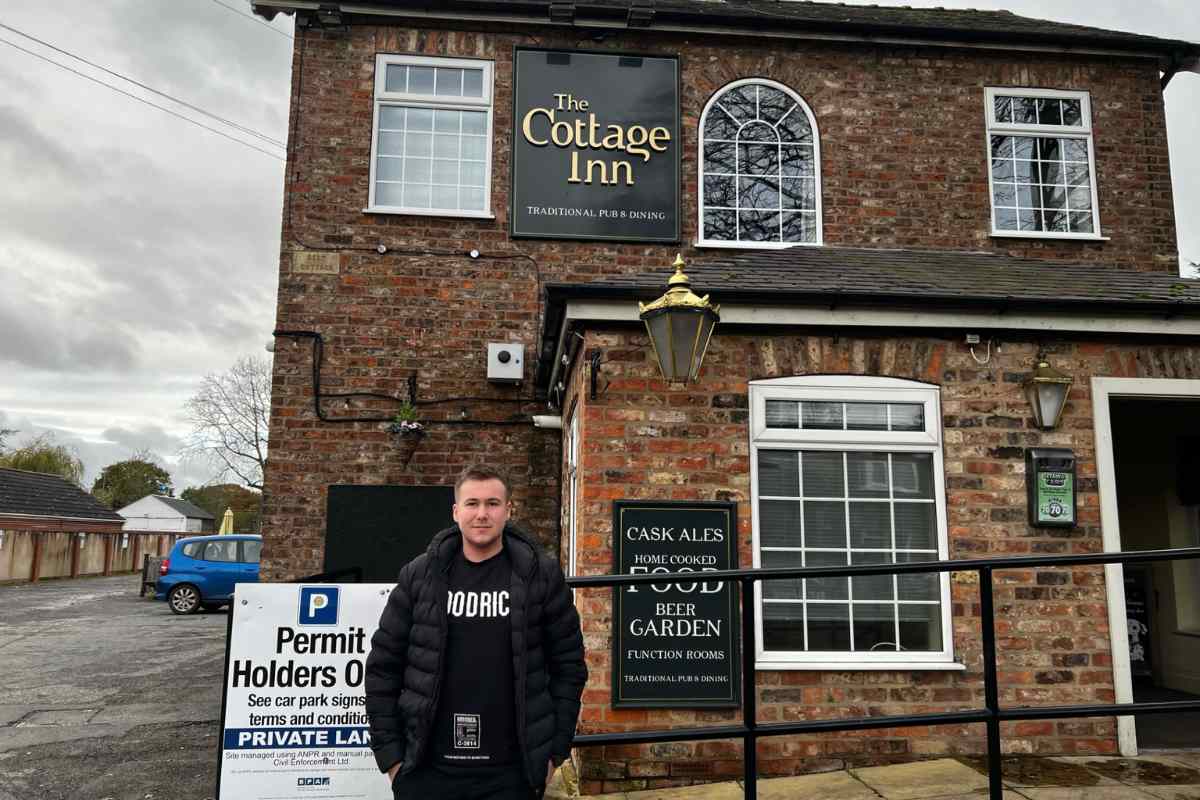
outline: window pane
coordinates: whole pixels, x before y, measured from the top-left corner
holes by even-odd
[[[992,177],[995,182],[1004,182],[1013,180],[1014,174],[1014,163],[1011,159],[993,158],[992,163]]]
[[[1086,140],[1066,138],[1060,140],[1062,147],[1064,160],[1087,163],[1088,159],[1088,150]]]
[[[736,137],[739,127],[738,123],[732,118],[726,110],[719,105],[713,105],[709,109],[705,119],[704,135],[705,139],[721,139],[733,141]]]
[[[424,133],[413,133],[411,132],[406,134],[405,145],[405,155],[412,156],[426,157],[431,155],[432,147],[432,135]]]
[[[1062,163],[1056,161],[1050,162],[1044,161],[1040,163],[1041,180],[1042,184],[1061,185],[1065,183],[1065,172]]]
[[[1030,210],[1020,210],[1018,213],[1018,229],[1022,231],[1037,231],[1042,229],[1042,224],[1040,211]]]
[[[1019,124],[1037,124],[1037,107],[1036,99],[1032,98],[1018,97],[1012,97],[1012,122]]]
[[[782,208],[787,209],[815,209],[815,180],[811,178],[785,178],[780,181]]]
[[[487,112],[465,111],[461,111],[461,129],[463,133],[479,135],[486,135]]]
[[[1012,98],[1005,96],[996,96],[994,99],[995,118],[997,122],[1004,123],[1012,122]]]
[[[466,210],[484,210],[484,190],[481,188],[463,187],[460,190],[460,208]]]
[[[399,181],[403,179],[403,159],[392,157],[381,157],[377,159],[377,165],[376,176],[378,180],[385,181]]]
[[[773,496],[798,497],[800,492],[799,477],[799,455],[796,451],[758,450],[758,479],[760,495]]]
[[[799,408],[798,403],[790,401],[766,400],[766,424],[768,428],[788,428],[793,429],[799,427]]]
[[[729,142],[705,142],[704,149],[704,169],[706,174],[716,173],[731,174],[736,173],[736,145]]]
[[[462,97],[463,70],[459,68],[452,68],[438,67],[436,71],[436,94],[440,96],[447,96]]]
[[[1038,108],[1038,123],[1044,125],[1062,125],[1062,112],[1060,99],[1040,98],[1037,100]]]
[[[203,560],[218,562],[233,562],[237,560],[237,540],[228,540],[226,541],[213,541],[206,544],[203,554]]]
[[[756,87],[752,85],[745,85],[725,91],[717,101],[722,108],[730,114],[732,118],[743,124],[755,120],[757,116],[756,108],[757,100]]]
[[[1015,207],[1016,203],[1016,185],[1011,183],[1006,183],[996,182],[993,186],[993,205],[1001,207]]]
[[[887,430],[888,426],[886,404],[880,403],[847,403],[845,408],[847,430],[877,430],[882,431]]]
[[[812,143],[813,139],[811,127],[806,114],[797,105],[777,126],[777,132],[783,142]]]
[[[994,159],[1010,159],[1014,157],[1014,138],[1007,136],[994,136],[991,137],[991,143],[992,155]]]
[[[846,508],[844,503],[839,501],[804,501],[804,544],[806,548],[846,548]]]
[[[461,178],[461,183],[465,186],[476,186],[480,187],[484,185],[484,177],[485,173],[484,164],[479,162],[462,162],[460,170]]]
[[[1062,108],[1063,124],[1070,126],[1082,126],[1082,116],[1081,101],[1077,99],[1064,99],[1062,102]]]
[[[871,652],[896,651],[895,632],[895,606],[891,604],[854,604],[854,646],[856,651]]]
[[[939,605],[899,605],[900,644],[902,649],[910,651],[940,651],[942,647],[941,614]]]
[[[784,146],[780,148],[780,174],[787,176],[796,176],[811,177],[815,174],[813,149],[808,146],[802,145],[798,146]]]
[[[792,580],[775,580],[763,581],[763,596],[767,598],[802,599],[802,588],[800,579]],[[762,551],[761,556],[761,567],[766,568],[798,568],[803,566],[803,557],[801,552],[771,551]]]
[[[415,108],[409,108],[406,117],[406,129],[410,131],[431,131],[433,127],[433,110],[429,109]]]
[[[404,205],[411,208],[430,208],[430,186],[426,185],[421,185],[405,184],[404,197]]]
[[[737,216],[738,222],[738,236],[740,241],[778,241],[780,237],[780,216],[778,212],[740,211]]]
[[[833,578],[817,578],[805,580],[808,600],[843,600],[848,599],[848,578],[842,577]],[[806,561],[806,566],[812,567],[835,566],[847,566],[847,560],[846,551],[836,552],[815,552],[807,551],[805,555]]]
[[[261,555],[262,542],[258,541],[252,541],[248,540],[243,542],[243,561],[250,563],[259,563]]]
[[[769,650],[786,651],[801,651],[805,650],[803,617],[804,605],[797,603],[764,603],[762,609],[763,615],[764,647]]]
[[[726,175],[705,175],[704,180],[704,203],[706,207],[735,207],[737,203],[735,177]]]
[[[897,549],[917,549],[932,550],[936,549],[936,540],[934,532],[935,518],[935,509],[932,503],[895,503],[893,508],[895,527],[896,545]]]
[[[846,454],[846,466],[850,497],[867,498],[889,498],[888,461],[888,454],[875,452],[851,452]]]
[[[430,95],[434,94],[435,78],[435,68],[422,66],[410,66],[408,71],[409,75],[408,84],[408,92],[415,94],[423,94]]]
[[[853,600],[857,601],[868,600],[892,602],[896,599],[893,579],[891,575],[857,577],[852,579]],[[863,565],[886,564],[892,562],[891,553],[859,552],[851,552],[852,563],[856,565]],[[888,639],[894,641],[894,632]],[[856,607],[856,619],[858,615]]]
[[[892,466],[893,496],[897,498],[912,499],[933,499],[932,453],[893,453],[892,458]]]
[[[802,402],[802,428],[816,430],[843,430],[842,402],[817,402]]]
[[[1066,191],[1064,186],[1055,186],[1043,185],[1041,188],[1041,204],[1044,209],[1061,209],[1065,208],[1066,200]]]
[[[758,89],[758,112],[759,118],[773,125],[777,124],[796,104],[791,98],[783,92],[770,86],[760,85]]]
[[[735,241],[737,237],[736,223],[737,219],[736,212],[729,210],[714,211],[706,210],[704,214],[704,226],[703,237],[709,240]]]
[[[392,183],[376,183],[375,201],[376,205],[383,206],[394,206],[398,207],[403,205],[403,189],[400,184]]]
[[[891,430],[896,431],[925,431],[924,416],[924,404],[910,403],[912,404],[890,404],[889,408],[891,417]]]
[[[1032,137],[1012,137],[1013,145],[1014,157],[1018,159],[1031,159],[1035,157],[1036,153],[1036,139]]]
[[[849,604],[815,604],[810,603],[807,608],[808,614],[808,650],[813,651],[833,651],[842,652],[850,650],[849,612]]]
[[[432,182],[438,184],[458,184],[459,162],[456,161],[437,159],[432,162],[433,166],[432,171]]]
[[[432,164],[431,159],[425,158],[406,158],[404,168],[407,182],[412,183],[428,183],[431,179],[431,170]]]
[[[480,160],[484,160],[486,153],[486,143],[484,137],[463,135],[461,138],[461,157],[465,159]]]
[[[801,503],[796,501],[776,500],[760,500],[759,506],[760,544],[764,547],[801,547]]]
[[[779,172],[779,147],[774,144],[750,144],[737,144],[737,170],[739,174],[777,176]]]
[[[845,497],[843,466],[843,454],[839,452],[811,451],[803,451],[801,455],[803,470],[803,488],[805,497],[816,497],[839,498]]]
[[[403,130],[406,109],[402,107],[388,106],[381,106],[379,114],[379,125],[381,130]]]
[[[483,70],[479,69],[466,69],[464,73],[463,97],[483,97]]]
[[[1015,210],[1009,209],[998,208],[994,211],[995,227],[998,230],[1017,230],[1017,214]]]
[[[738,141],[745,144],[752,143],[765,144],[775,148],[778,144],[778,136],[773,126],[762,122],[751,122],[741,127],[738,137]]]
[[[1087,164],[1078,164],[1068,163],[1066,166],[1066,174],[1068,185],[1090,185],[1090,172]]]
[[[1070,225],[1072,232],[1090,233],[1094,232],[1093,223],[1093,216],[1091,212],[1078,213],[1074,212],[1069,215]]]
[[[460,130],[460,120],[462,112],[455,110],[436,110],[435,114],[434,129],[439,132],[448,133],[458,133]]]
[[[738,207],[744,209],[778,209],[780,205],[780,199],[778,181],[773,178],[742,177],[738,179],[739,188]]]
[[[389,65],[386,67],[385,80],[385,91],[390,92],[405,92],[407,89],[407,73],[408,67],[404,65]]]
[[[851,548],[876,549],[890,549],[892,545],[890,503],[881,503],[850,502],[849,507],[850,531]]]
[[[457,135],[447,134],[434,135],[433,142],[433,156],[443,158],[453,158],[457,159],[459,155],[459,145],[460,139]]]
[[[899,599],[907,601],[929,601],[938,600],[940,595],[938,573],[919,573],[897,576]],[[902,552],[896,554],[896,562],[901,563],[909,563],[939,560],[937,553],[908,553]]]
[[[381,155],[402,155],[404,151],[404,142],[405,134],[401,133],[394,133],[380,132],[379,139],[378,153]]]
[[[817,239],[816,215],[812,212],[803,212],[799,213],[786,213],[782,215],[782,241],[787,242],[796,242],[815,243]]]
[[[433,186],[431,192],[431,208],[448,209],[456,210],[458,207],[458,188],[455,186]]]

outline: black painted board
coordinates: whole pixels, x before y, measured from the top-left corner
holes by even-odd
[[[363,568],[363,582],[394,582],[401,566],[424,551],[435,534],[453,524],[451,513],[454,497],[453,486],[357,485],[331,485],[328,492],[324,571],[331,571],[358,566]]]
[[[740,705],[740,650],[737,582],[704,582],[699,574],[693,581],[613,588],[612,703],[614,707],[735,707]],[[614,574],[682,573],[737,568],[737,508],[734,502],[650,501],[617,500],[613,507]]]

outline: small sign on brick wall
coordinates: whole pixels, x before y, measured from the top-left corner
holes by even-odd
[[[338,275],[340,270],[340,254],[336,252],[325,252],[299,251],[292,254],[293,261],[292,266],[292,272],[298,274],[319,274]]]
[[[616,707],[737,707],[740,702],[740,666],[738,620],[738,594],[734,583],[703,581],[702,572],[737,568],[736,502],[614,501],[614,573],[631,574],[682,573],[688,582],[619,587],[614,588],[612,705]]]

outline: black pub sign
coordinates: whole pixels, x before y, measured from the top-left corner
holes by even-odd
[[[516,48],[514,55],[514,97],[510,233],[515,237],[674,242],[680,239],[680,143],[678,58],[670,57]]]
[[[624,574],[670,573],[687,576],[685,582],[618,587],[614,589],[612,705],[616,707],[734,707],[740,704],[740,671],[737,592],[735,583],[703,580],[703,572],[737,568],[737,523],[735,502],[647,501],[614,501],[614,572]]]

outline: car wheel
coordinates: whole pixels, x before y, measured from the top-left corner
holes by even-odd
[[[194,586],[189,584],[179,584],[171,589],[167,597],[168,603],[173,613],[181,615],[186,615],[195,613],[201,607],[199,590]]]

